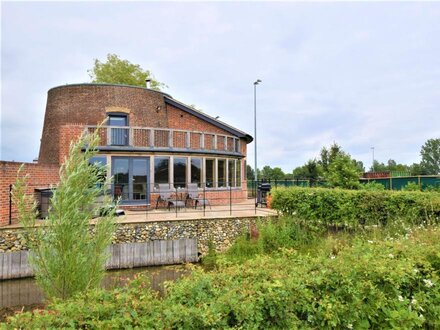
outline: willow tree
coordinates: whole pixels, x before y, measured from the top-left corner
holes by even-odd
[[[99,139],[98,130],[94,134],[84,135],[76,142],[71,144],[68,157],[60,169],[60,182],[54,189],[48,216],[40,227],[36,222],[37,215],[35,202],[26,192],[26,176],[21,175],[23,169],[20,169],[13,193],[15,202],[18,208],[20,222],[25,229],[25,233],[30,252],[29,261],[34,271],[37,282],[49,298],[56,297],[64,299],[68,298],[79,292],[85,291],[99,286],[105,271],[105,262],[108,257],[106,249],[111,243],[112,235],[114,231],[114,209],[117,205],[112,205],[111,197],[105,195],[105,185],[98,183],[102,174],[98,168],[89,164],[90,158],[95,154]],[[96,200],[101,194],[105,196],[104,200],[108,207],[103,215],[90,224],[92,219],[98,213]]]

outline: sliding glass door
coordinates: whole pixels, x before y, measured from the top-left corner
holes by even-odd
[[[112,157],[112,162],[113,188],[113,194],[115,198],[120,198],[121,202],[128,203],[140,202],[149,203],[149,157]]]

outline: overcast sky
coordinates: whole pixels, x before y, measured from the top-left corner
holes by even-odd
[[[319,155],[319,150],[335,141],[354,157],[370,168],[372,159],[371,147],[375,146],[375,158],[384,162],[391,158],[407,164],[420,161],[420,148],[428,138],[440,138],[440,3],[354,3],[350,2],[320,3],[271,2],[159,3],[85,2],[75,3],[1,2],[1,160],[32,161],[38,154],[48,90],[54,86],[91,81],[86,71],[93,67],[93,59],[97,58],[103,61],[108,53],[114,53],[153,72],[156,78],[170,86],[165,91],[184,103],[194,104],[206,112],[254,136],[253,83],[257,78],[264,81],[257,87],[258,165],[280,166],[286,172]],[[249,164],[253,165],[253,143],[248,146]]]

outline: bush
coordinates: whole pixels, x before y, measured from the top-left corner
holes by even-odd
[[[408,192],[353,190],[291,187],[293,188],[280,188],[272,191],[273,198],[271,207],[287,215],[294,215],[307,221],[310,226],[327,227],[331,226],[336,227],[355,228],[366,225],[382,225],[389,222],[402,221],[413,224],[434,223],[439,221],[440,213],[440,197],[438,193],[418,192]]]
[[[368,183],[360,185],[360,189],[364,190],[373,191],[383,191],[385,190],[385,186],[379,183],[375,182],[368,182]]]
[[[278,255],[260,256],[242,264],[221,267],[214,272],[207,273],[200,269],[195,269],[188,277],[167,286],[166,296],[159,300],[148,288],[145,278],[138,278],[127,288],[110,292],[93,291],[66,302],[54,302],[46,311],[18,314],[9,321],[8,328],[142,328],[167,329],[228,329],[232,328],[255,329],[348,329],[389,329],[393,328],[408,329],[417,328],[438,329],[440,325],[440,231],[436,228],[415,230],[410,237],[397,240],[383,240],[371,241],[356,239],[335,254],[334,248],[318,248],[315,253],[301,253],[292,249],[283,249]]]
[[[421,190],[419,185],[416,183],[414,182],[410,182],[402,188],[402,190],[407,191],[419,191]]]

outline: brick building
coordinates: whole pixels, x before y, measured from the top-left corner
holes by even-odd
[[[170,188],[184,189],[188,183],[197,183],[200,190],[210,198],[220,203],[232,196],[235,200],[246,198],[245,170],[246,166],[246,147],[252,140],[251,136],[204,113],[173,99],[170,95],[142,87],[102,84],[76,84],[56,87],[49,90],[38,162],[26,165],[25,170],[29,175],[30,189],[57,184],[59,167],[67,155],[70,142],[76,139],[85,131],[93,132],[99,123],[105,123],[100,134],[101,138],[98,155],[91,161],[107,166],[109,175],[114,176],[111,192],[115,197],[119,197],[124,207],[144,207],[154,204],[157,197],[158,184],[169,184]],[[19,163],[9,162],[0,162],[1,179],[0,184],[0,199],[2,203],[0,214],[0,224],[6,224],[10,215],[7,206],[9,184],[14,182]]]

